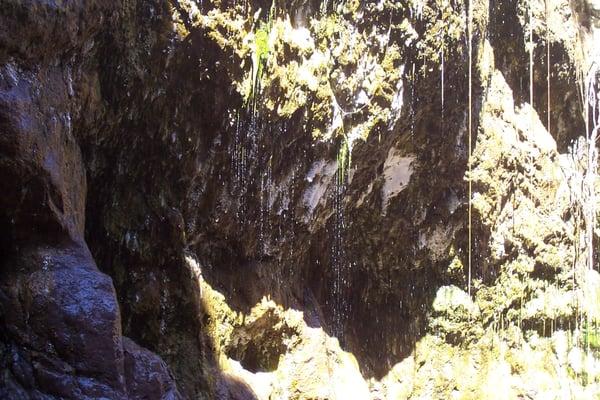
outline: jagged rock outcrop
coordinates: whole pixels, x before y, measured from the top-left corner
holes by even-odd
[[[599,276],[581,254],[597,237],[581,240],[590,225],[587,203],[596,187],[587,180],[590,149],[579,86],[596,58],[597,6],[583,2],[549,1],[453,2],[441,1],[243,1],[144,0],[47,2],[0,0],[0,398],[191,398],[256,399],[426,398],[566,395],[594,396],[598,391],[598,349],[591,326],[599,316]],[[489,390],[500,379],[506,384],[503,390]]]

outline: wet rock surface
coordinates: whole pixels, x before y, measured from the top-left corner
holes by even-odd
[[[127,386],[127,394],[129,398],[136,399],[142,399],[157,398],[173,400],[182,398],[177,389],[174,378],[163,360],[155,354],[141,347],[129,339],[124,336],[123,344],[125,379]]]
[[[98,271],[87,249],[81,246],[74,245],[61,248],[37,248],[23,252],[3,265],[2,294],[3,338],[7,346],[3,355],[3,367],[8,369],[9,373],[2,376],[8,392],[4,393],[9,399],[28,392],[68,398],[99,397],[125,398],[125,386],[123,378],[123,351],[121,341],[120,316],[111,279]]]
[[[94,60],[97,40],[115,7],[99,2],[5,2],[0,5],[0,57],[0,173],[2,177],[0,223],[2,227],[0,276],[1,366],[0,397],[13,399],[40,398],[115,398],[181,398],[166,365],[156,355],[123,338],[120,308],[112,279],[99,270],[84,240],[87,187],[86,171],[78,136],[81,128],[90,117],[90,105],[99,91]]]

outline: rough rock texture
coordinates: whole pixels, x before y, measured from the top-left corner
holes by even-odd
[[[337,339],[328,336],[322,329],[309,327],[306,323],[302,312],[294,310],[285,310],[271,300],[264,298],[246,314],[236,312],[229,307],[224,296],[209,285],[200,275],[196,275],[202,290],[202,296],[207,323],[206,328],[209,336],[217,339],[214,350],[220,355],[217,366],[229,377],[234,377],[253,388],[249,391],[256,399],[280,398],[301,400],[339,398],[370,398],[369,386],[360,373],[359,366],[354,356],[342,350]],[[187,259],[192,269],[197,270],[198,265],[192,258]]]
[[[166,399],[179,399],[180,395],[177,390],[174,380],[165,363],[156,355],[146,349],[142,348],[129,339],[124,337],[123,342],[125,377],[128,398],[137,399],[163,398]]]
[[[600,318],[597,256],[585,252],[596,240],[594,156],[588,132],[597,104],[583,105],[598,87],[593,61],[598,59],[598,4],[581,1],[513,1],[464,3],[447,1],[195,1],[191,0],[37,1],[0,0],[0,365],[0,398],[216,398],[231,399],[462,398],[595,396],[599,391],[598,334],[593,328]]]
[[[95,50],[94,42],[114,7],[101,2],[24,2],[3,1],[0,5],[0,125],[0,173],[2,177],[0,268],[0,362],[2,369],[0,380],[0,398],[73,398],[133,398],[180,398],[173,379],[158,357],[122,337],[121,314],[111,278],[99,271],[84,240],[86,191],[86,172],[77,136],[89,114],[90,90],[100,89],[84,82],[96,76],[90,59]]]

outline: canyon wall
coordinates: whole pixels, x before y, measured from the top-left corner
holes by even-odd
[[[600,342],[594,328],[600,315],[600,283],[595,252],[588,252],[596,241],[596,146],[591,138],[598,106],[598,6],[588,2],[503,0],[499,2],[409,1],[193,1],[189,0],[51,1],[0,0],[0,366],[0,398],[176,398],[263,399],[440,398],[593,397],[600,392]]]

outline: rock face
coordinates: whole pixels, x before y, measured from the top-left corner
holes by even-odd
[[[564,396],[593,397],[600,392],[599,343],[594,327],[600,318],[597,254],[588,251],[597,240],[597,155],[592,134],[598,112],[598,6],[584,2],[505,1],[493,3],[426,2],[157,0],[80,1],[0,1],[0,334],[0,398],[207,398],[232,399],[472,398]],[[507,387],[491,389],[500,380]]]
[[[84,65],[94,50],[94,39],[100,34],[106,12],[113,11],[99,2],[27,3],[7,1],[1,3],[0,62],[0,173],[2,177],[0,271],[0,362],[2,370],[0,381],[0,397],[10,399],[90,398],[131,399],[153,398],[176,399],[181,397],[166,365],[154,354],[140,347],[122,335],[121,313],[111,278],[99,271],[84,240],[86,191],[86,170],[76,135],[91,97],[81,81],[94,75]]]

